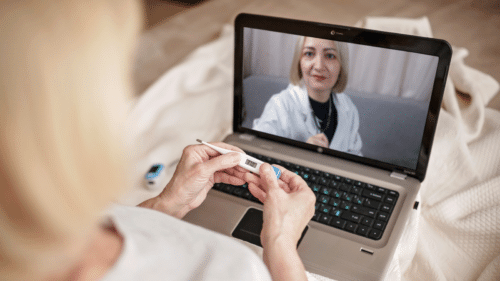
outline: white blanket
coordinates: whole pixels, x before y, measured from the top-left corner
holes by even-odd
[[[467,66],[464,61],[469,51],[455,47],[426,178],[421,187],[419,211],[413,213],[389,270],[387,280],[500,280],[500,112],[486,107],[487,102],[498,92],[499,85],[493,78]],[[129,115],[130,137],[135,152],[132,170],[130,176],[135,188],[122,202],[129,204],[135,204],[160,192],[143,188],[142,178],[151,165],[156,162],[167,163],[169,178],[184,146],[195,143],[197,138],[209,141],[218,141],[231,132],[232,115],[233,37],[232,27],[226,26],[219,39],[196,50],[185,61],[168,71],[139,98]],[[431,27],[426,17],[415,20],[403,19],[368,18],[358,24],[367,28],[406,33],[431,37]]]

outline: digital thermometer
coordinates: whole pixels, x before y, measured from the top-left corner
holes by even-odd
[[[196,140],[202,144],[203,144],[208,146],[222,154],[225,154],[233,152],[239,153],[241,155],[241,159],[239,164],[237,165],[252,172],[256,174],[259,174],[259,169],[260,167],[264,162],[246,154],[239,152],[222,148],[208,143],[198,139]],[[276,167],[272,166],[272,168],[273,168],[277,178],[279,179],[281,175],[281,170]]]

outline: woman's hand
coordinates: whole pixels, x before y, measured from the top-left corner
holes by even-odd
[[[249,183],[249,189],[252,194],[264,203],[263,226],[261,234],[261,240],[264,250],[263,256],[274,280],[306,280],[305,269],[299,257],[296,249],[298,241],[304,229],[313,216],[315,210],[314,206],[316,199],[315,195],[302,178],[294,173],[289,171],[282,167],[278,166],[282,173],[278,181],[269,164],[263,164],[260,168],[260,178],[251,174],[247,174],[246,178]]]
[[[314,206],[316,198],[312,191],[301,177],[283,167],[275,165],[282,171],[280,179],[278,181],[274,172],[268,163],[264,163],[260,169],[260,178],[255,176],[251,177],[246,177],[249,183],[249,189],[252,194],[264,203],[264,223],[261,235],[262,244],[265,245],[274,241],[282,238],[296,245],[305,227],[314,215]]]
[[[312,144],[313,144],[327,148],[329,147],[329,143],[328,139],[324,133],[320,133],[309,138],[306,142]]]
[[[243,180],[246,170],[238,166],[241,156],[237,153],[231,153],[223,155],[209,147],[204,145],[192,145],[185,148],[172,178],[162,192],[156,197],[142,203],[138,206],[147,207],[162,211],[175,217],[182,218],[186,213],[200,205],[205,199],[208,192],[215,183],[222,182],[234,185],[242,185],[246,182]],[[224,143],[214,143],[214,145],[227,149],[243,152],[241,149]]]

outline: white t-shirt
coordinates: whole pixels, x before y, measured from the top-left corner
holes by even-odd
[[[139,207],[115,206],[108,212],[111,222],[122,236],[124,241],[122,252],[114,266],[108,271],[102,280],[107,281],[142,280],[215,280],[219,281],[232,280],[252,281],[257,280],[271,280],[270,274],[262,260],[251,250],[233,239],[153,210]]]

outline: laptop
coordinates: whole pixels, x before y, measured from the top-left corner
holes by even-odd
[[[307,271],[338,280],[382,280],[385,276],[409,216],[419,205],[415,200],[427,168],[452,52],[449,44],[443,40],[376,31],[351,27],[240,13],[235,22],[234,103],[233,132],[224,141],[263,161],[280,165],[300,175],[317,196],[315,215],[306,228],[298,245],[298,251]],[[238,186],[215,184],[204,203],[186,216],[184,220],[232,237],[256,248],[260,247],[260,235],[263,205],[249,193],[246,185]],[[323,143],[314,142],[311,137],[322,134]],[[327,101],[321,100],[322,95],[328,87]],[[299,80],[292,77],[299,70]],[[337,87],[343,78],[343,87]]]

